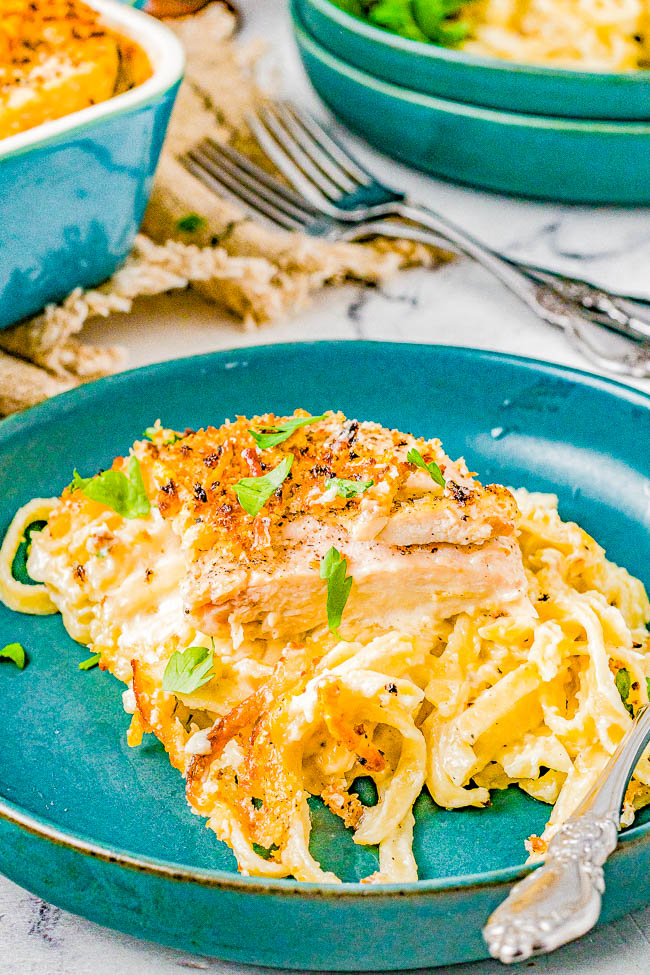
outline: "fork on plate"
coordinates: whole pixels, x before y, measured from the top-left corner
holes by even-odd
[[[650,322],[628,312],[620,300],[590,284],[515,262],[490,249],[438,213],[410,201],[406,195],[379,182],[305,110],[285,101],[265,106],[247,119],[262,149],[292,186],[287,186],[228,145],[222,145],[208,138],[181,157],[182,164],[209,188],[235,199],[253,216],[270,222],[277,229],[297,231],[329,241],[366,239],[376,235],[412,239],[466,255],[488,270],[543,320],[563,329],[572,345],[600,369],[637,378],[650,377]],[[619,349],[603,351],[597,340],[601,325],[634,341],[618,343]]]

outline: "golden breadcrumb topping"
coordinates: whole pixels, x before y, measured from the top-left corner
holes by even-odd
[[[3,0],[0,21],[0,139],[103,101],[141,83],[151,75],[151,68],[146,55],[138,45],[103,25],[97,12],[78,0]]]

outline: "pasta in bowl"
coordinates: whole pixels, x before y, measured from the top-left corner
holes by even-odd
[[[379,27],[411,40],[432,43],[527,64],[547,64],[587,70],[620,71],[647,69],[650,65],[650,12],[644,0],[455,0],[442,4],[435,0],[330,0],[342,9]]]
[[[468,104],[542,117],[611,120],[646,120],[650,118],[650,14],[645,0],[466,0],[442,4],[430,0],[292,0],[297,22],[325,49],[346,64],[405,89]]]
[[[606,559],[603,549],[576,524],[561,521],[554,497],[481,484],[461,460],[452,461],[438,440],[425,440],[329,411],[317,417],[299,410],[292,416],[266,415],[183,433],[155,426],[106,472],[74,479],[59,498],[33,500],[18,512],[2,546],[0,593],[7,606],[30,613],[61,612],[67,632],[98,655],[99,664],[126,684],[123,705],[132,716],[128,744],[154,733],[185,780],[189,804],[234,851],[242,873],[336,884],[339,878],[319,865],[309,848],[309,795],[317,795],[352,830],[356,844],[379,844],[379,870],[364,879],[371,884],[418,879],[412,848],[413,804],[423,789],[443,808],[484,807],[492,791],[513,784],[554,807],[543,836],[524,838],[533,857],[543,854],[547,841],[584,796],[648,695],[650,606],[642,584]],[[650,800],[650,766],[644,757],[627,792],[624,822]],[[11,571],[20,541],[35,522],[27,568],[37,587],[18,582]]]

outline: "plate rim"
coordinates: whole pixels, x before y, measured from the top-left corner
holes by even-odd
[[[0,795],[0,819],[52,844],[85,856],[156,877],[241,893],[257,893],[331,900],[400,896],[429,897],[460,890],[495,888],[508,885],[535,870],[537,865],[520,864],[489,871],[402,883],[375,885],[356,883],[329,884],[298,882],[284,878],[249,877],[219,869],[191,867],[169,860],[140,855],[95,840],[75,830],[65,830],[46,817],[32,813]],[[105,389],[128,383],[137,376],[169,373],[222,360],[233,355],[258,357],[269,354],[282,358],[285,354],[317,349],[364,348],[407,349],[417,356],[426,351],[427,355],[458,353],[462,356],[523,367],[533,373],[560,378],[613,395],[650,412],[650,394],[624,383],[586,370],[518,354],[465,346],[373,340],[319,340],[237,346],[132,368],[75,388],[46,400],[26,411],[0,420],[0,450],[6,441],[46,422],[56,421],[81,403],[100,397]],[[616,857],[631,846],[650,844],[650,821],[630,828],[623,833],[612,856]]]

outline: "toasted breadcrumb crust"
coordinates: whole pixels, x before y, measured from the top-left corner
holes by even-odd
[[[406,459],[409,449],[416,446],[426,463],[437,462],[443,475],[451,463],[438,440],[426,441],[377,425],[349,420],[340,412],[331,412],[299,428],[278,445],[260,450],[253,435],[271,431],[293,419],[309,419],[309,413],[298,409],[291,418],[267,414],[249,419],[244,417],[196,432],[188,431],[174,443],[165,444],[163,431],[156,438],[160,443],[142,442],[137,449],[151,473],[157,506],[164,519],[174,519],[177,529],[197,556],[217,547],[221,553],[237,558],[243,553],[249,559],[255,550],[272,545],[276,529],[312,511],[335,522],[339,517],[356,519],[370,507],[388,516],[399,504],[399,492],[416,467]],[[494,531],[512,533],[517,507],[510,492],[495,484],[486,489],[477,481],[462,487],[450,479],[439,502],[461,511],[463,519],[480,504],[489,506],[489,517]],[[291,457],[291,467],[283,483],[271,495],[258,515],[252,516],[240,504],[236,488],[241,479],[266,475]],[[328,482],[335,478],[372,484],[364,491],[350,498],[332,492]],[[468,473],[460,461],[459,472]]]
[[[144,82],[152,73],[146,54],[135,43],[104,25],[99,14],[80,0],[3,0],[0,36],[0,135],[1,139],[106,100]]]

